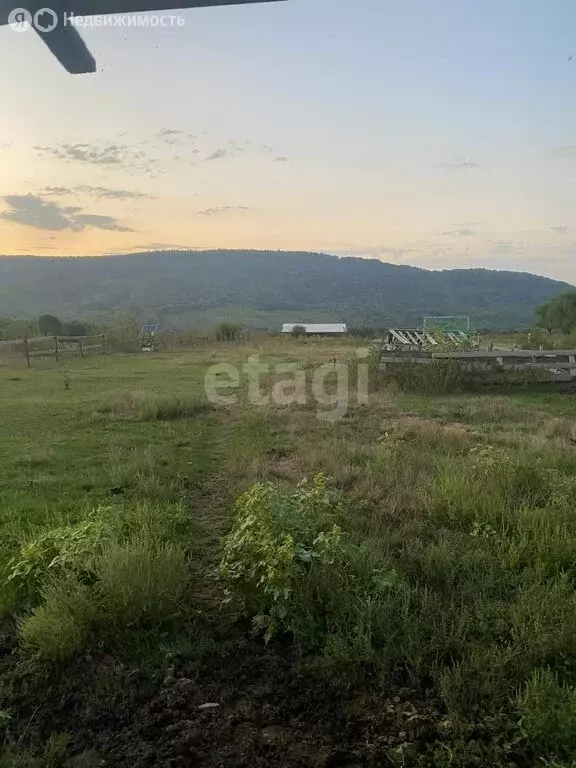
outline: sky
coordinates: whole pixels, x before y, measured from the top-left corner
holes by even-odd
[[[69,76],[35,34],[0,27],[0,254],[97,255],[166,248],[249,248],[303,250],[362,256],[434,269],[480,267],[529,271],[576,283],[576,5],[573,0],[401,0],[287,0],[283,2],[177,11],[181,26],[149,27],[106,26],[85,28],[81,33],[98,61],[97,74]]]

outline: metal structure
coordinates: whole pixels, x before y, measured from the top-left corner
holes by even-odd
[[[158,329],[158,324],[144,324],[141,328],[141,352],[153,352],[154,350],[156,337]]]
[[[426,344],[433,346],[438,344],[434,337],[420,329],[407,329],[389,328],[386,342],[386,346],[391,349],[397,348],[414,349],[420,349]]]
[[[176,10],[200,7],[255,3],[260,2],[275,2],[279,0],[52,0],[48,3],[44,0],[24,0],[23,4],[16,0],[0,0],[0,26],[10,24],[19,30],[34,29],[67,71],[73,74],[91,73],[96,71],[96,62],[78,31],[79,21],[85,17],[104,16],[115,14],[142,14],[146,12]]]

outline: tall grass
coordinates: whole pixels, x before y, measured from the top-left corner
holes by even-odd
[[[170,421],[196,417],[211,409],[209,404],[198,397],[179,395],[159,395],[142,392],[126,392],[120,400],[102,405],[95,411],[92,418],[97,421],[104,419],[144,422],[159,421]]]

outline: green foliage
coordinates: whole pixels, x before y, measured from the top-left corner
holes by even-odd
[[[62,325],[62,334],[68,336],[86,336],[88,333],[88,325],[81,321],[65,321]]]
[[[241,326],[228,322],[221,322],[216,328],[214,333],[217,340],[223,342],[229,342],[238,340],[241,335]]]
[[[560,683],[557,673],[548,668],[536,669],[519,698],[519,707],[521,715],[520,727],[524,735],[537,754],[545,754],[560,760],[576,761],[576,687]]]
[[[13,588],[17,601],[36,603],[43,586],[48,580],[64,573],[74,573],[89,578],[94,568],[94,559],[100,552],[104,543],[110,540],[113,531],[104,522],[96,517],[71,526],[65,526],[49,530],[23,546],[18,556],[13,557],[8,563],[6,579],[7,586]]]
[[[133,316],[126,314],[121,314],[108,323],[103,330],[105,332],[107,348],[115,352],[135,353],[141,351],[141,335],[140,330],[141,326]]]
[[[143,532],[121,542],[114,539],[108,540],[97,555],[93,553],[89,581],[82,572],[74,571],[68,561],[69,569],[51,575],[42,583],[39,603],[30,614],[19,620],[19,634],[23,648],[41,660],[54,663],[66,660],[83,649],[92,634],[97,632],[101,635],[121,634],[130,628],[155,627],[176,617],[183,609],[186,591],[190,582],[190,571],[186,552],[181,545],[158,541]]]
[[[555,330],[567,334],[571,333],[576,330],[576,290],[571,289],[560,294],[545,304],[539,307],[536,311],[535,317],[537,325],[544,328],[550,332]]]
[[[257,625],[264,628],[268,639],[281,627],[290,626],[290,608],[300,572],[309,570],[324,562],[333,562],[336,554],[342,547],[341,531],[334,522],[340,510],[337,496],[328,486],[325,476],[318,474],[311,485],[303,482],[292,492],[287,492],[272,483],[257,484],[237,499],[235,507],[233,527],[225,542],[220,572],[225,581],[242,594],[250,611],[255,614]]]
[[[95,420],[102,418],[141,422],[162,421],[170,421],[179,419],[192,418],[206,412],[210,407],[207,402],[199,397],[193,397],[182,395],[165,396],[141,392],[126,392],[120,400],[116,402],[99,406],[94,416]]]
[[[427,333],[436,341],[436,345],[429,342],[424,343],[424,349],[435,352],[461,352],[473,350],[475,346],[474,340],[471,335],[457,342],[449,339],[445,331],[438,327],[427,329]]]
[[[40,335],[46,336],[50,335],[55,336],[62,334],[62,322],[56,317],[46,313],[38,318],[38,326]]]
[[[22,339],[26,336],[31,337],[38,335],[38,327],[34,322],[27,320],[14,320],[5,325],[2,331],[2,340],[17,340]]]
[[[395,384],[400,390],[433,394],[444,394],[462,392],[472,388],[472,377],[456,360],[437,360],[424,364],[420,364],[408,362],[391,365],[382,376],[383,380]]]
[[[291,335],[297,338],[299,338],[307,335],[307,332],[305,326],[300,325],[296,325],[292,328]]]
[[[21,619],[19,625],[19,635],[23,648],[44,660],[50,662],[62,662],[81,650],[87,641],[98,614],[91,590],[72,575],[48,582],[42,589],[42,603],[29,615]]]
[[[267,640],[279,632],[289,633],[300,651],[315,652],[317,661],[325,671],[343,681],[362,677],[368,669],[375,669],[381,679],[391,679],[401,664],[399,657],[399,638],[404,632],[401,617],[411,593],[389,564],[366,545],[354,545],[335,523],[342,513],[338,497],[329,488],[324,475],[317,475],[312,484],[302,483],[292,492],[272,484],[257,484],[237,499],[233,528],[226,540],[220,571],[225,581],[242,595],[258,631],[263,631]]]
[[[347,322],[350,326],[395,327],[418,327],[425,315],[469,314],[477,328],[529,328],[534,308],[567,287],[563,283],[527,274],[479,269],[431,271],[359,258],[340,258],[320,253],[216,250],[181,252],[157,252],[74,260],[63,272],[59,258],[3,258],[0,262],[3,313],[31,315],[57,308],[64,315],[73,316],[82,305],[84,319],[117,326],[121,321],[114,319],[119,306],[126,308],[137,321],[132,351],[137,351],[140,323],[150,319],[150,309],[163,327],[211,327],[223,317],[253,327],[279,329],[283,322],[293,322],[296,311],[311,322]]]
[[[123,543],[113,542],[104,550],[96,565],[97,580],[95,588],[102,612],[120,627],[147,624],[157,624],[175,617],[181,608],[189,580],[189,569],[185,549],[177,544],[156,542],[145,535],[139,535]]]

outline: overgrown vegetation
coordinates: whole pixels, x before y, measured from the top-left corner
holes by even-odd
[[[565,334],[573,333],[576,329],[576,290],[571,289],[561,293],[546,303],[539,307],[536,311],[536,321],[539,326],[547,330],[550,334],[554,331],[559,331]]]
[[[141,669],[165,670],[178,654],[195,659],[212,647],[197,627],[214,619],[223,633],[243,609],[272,653],[293,648],[305,670],[327,677],[336,686],[354,686],[383,700],[399,691],[434,701],[443,721],[425,755],[423,745],[392,750],[386,758],[398,765],[527,765],[570,766],[576,759],[576,599],[574,589],[576,574],[576,407],[570,397],[527,393],[501,395],[445,394],[459,378],[448,368],[425,386],[426,394],[390,387],[371,365],[372,391],[367,406],[351,402],[345,416],[335,423],[321,422],[311,404],[256,408],[242,404],[208,415],[200,395],[205,366],[215,359],[202,350],[192,355],[78,360],[70,365],[71,389],[62,388],[61,369],[28,371],[0,377],[0,456],[4,467],[0,496],[0,608],[14,632],[14,649],[1,674],[54,675],[52,686],[76,659],[100,653]],[[9,766],[55,764],[71,749],[56,732],[52,746],[32,742],[17,716],[21,702],[0,679],[0,734],[5,733]],[[350,348],[280,339],[273,355],[306,356],[308,363],[349,358]],[[242,348],[222,347],[232,361]]]
[[[96,421],[103,418],[145,422],[158,421],[170,421],[180,419],[191,418],[201,415],[210,409],[209,404],[201,398],[181,395],[157,395],[144,392],[126,392],[118,401],[104,404],[98,407],[93,416]]]
[[[482,392],[502,393],[534,389],[541,385],[550,387],[547,372],[537,369],[515,370],[503,370],[496,367],[492,370],[476,369],[468,369],[458,361],[453,359],[438,359],[424,364],[411,362],[395,363],[389,366],[382,377],[385,382],[396,387],[401,391],[414,392],[431,395]]]

